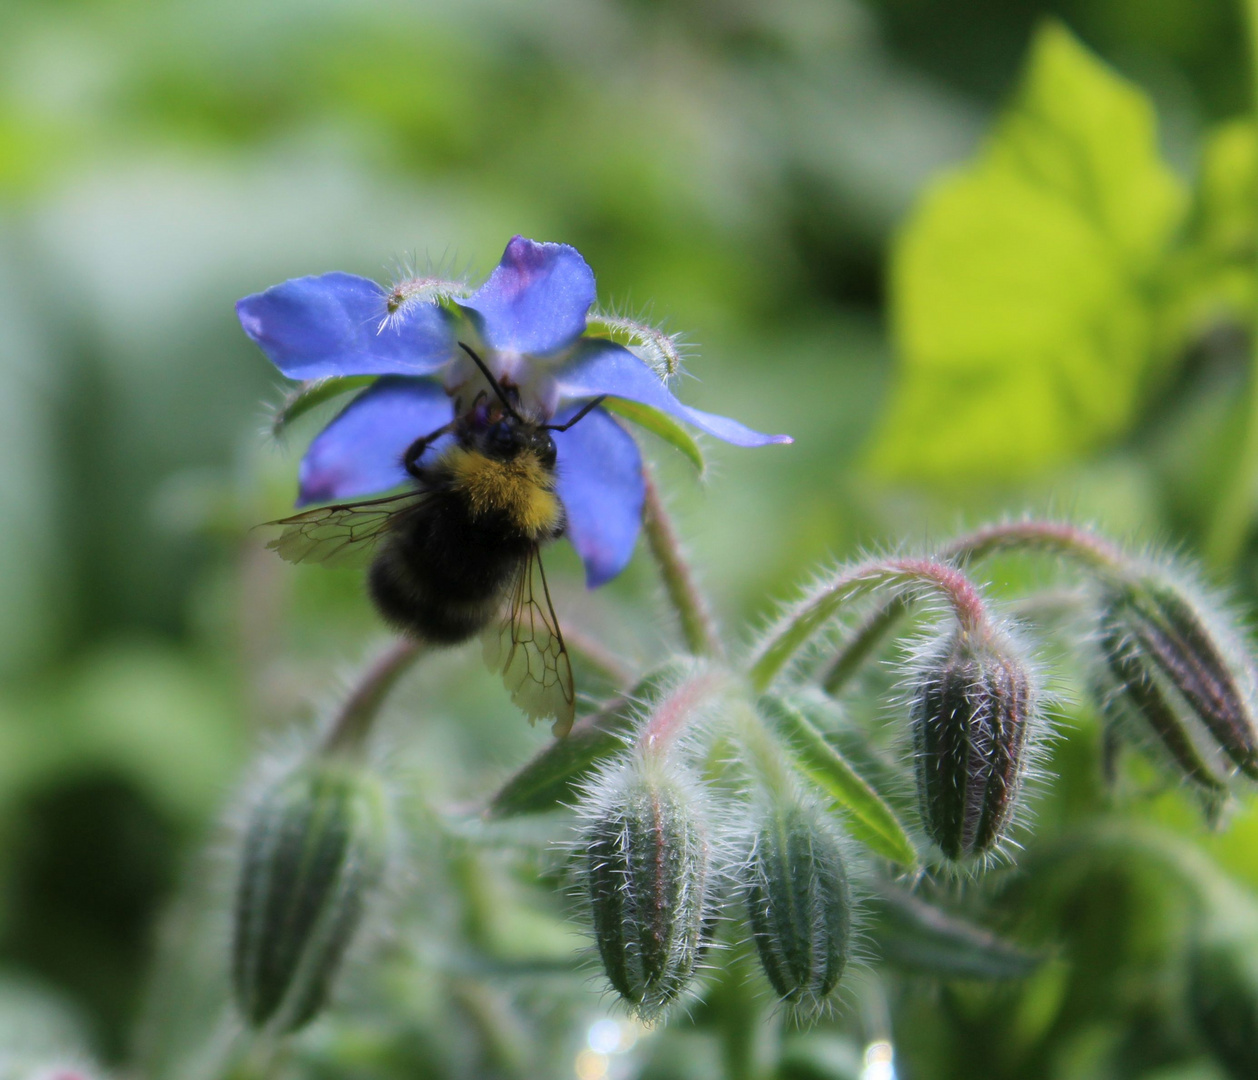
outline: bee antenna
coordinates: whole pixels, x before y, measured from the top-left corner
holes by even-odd
[[[460,347],[468,354],[488,381],[508,413],[517,421],[524,423],[523,419],[508,400],[503,388],[475,351],[463,342],[459,342]]]
[[[603,394],[590,401],[584,406],[572,418],[562,425],[541,425],[544,430],[564,432],[569,429],[604,401],[608,395]]]

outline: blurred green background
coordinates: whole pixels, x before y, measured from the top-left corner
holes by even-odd
[[[793,448],[747,452],[711,445],[712,474],[700,484],[663,448],[652,445],[701,571],[726,622],[761,617],[816,562],[869,545],[928,539],[1003,511],[1071,512],[1127,537],[1203,546],[1221,449],[1206,436],[1223,429],[1247,368],[1244,320],[1223,318],[1177,344],[1170,376],[1142,381],[1131,407],[1087,436],[1018,454],[1015,469],[995,468],[1007,448],[968,425],[933,443],[933,397],[903,429],[882,427],[897,378],[886,269],[893,238],[930,179],[970,158],[1016,85],[1035,27],[1053,15],[1156,104],[1161,155],[1188,184],[1207,131],[1248,108],[1241,14],[1224,0],[741,0],[471,0],[456,4],[370,0],[3,0],[0,4],[0,779],[0,1011],[60,1018],[103,1062],[122,1062],[130,1047],[159,914],[262,740],[333,701],[342,675],[382,639],[354,576],[293,569],[264,553],[248,526],[284,513],[308,424],[278,448],[262,434],[281,380],[237,326],[233,301],[288,277],[339,268],[386,280],[409,261],[484,275],[513,233],[576,245],[597,273],[601,302],[651,314],[691,342],[687,401],[796,438]],[[473,655],[423,674],[405,742],[436,793],[467,799],[548,738],[520,723]],[[564,618],[638,662],[651,659],[652,639],[613,611],[652,612],[657,588],[644,559],[603,595],[584,596],[570,554],[555,552]],[[1258,880],[1244,817],[1218,845],[1235,873]],[[1250,600],[1258,593],[1258,566],[1246,545],[1235,577]],[[904,1076],[954,1076],[937,1046]],[[1049,1076],[1093,1076],[1069,1063]]]

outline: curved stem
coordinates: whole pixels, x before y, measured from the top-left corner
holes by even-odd
[[[1073,558],[1096,571],[1111,572],[1120,569],[1124,555],[1118,546],[1088,530],[1068,523],[1028,519],[988,526],[957,538],[942,548],[939,555],[940,559],[966,561],[984,558],[1006,550],[1025,549],[1053,553]],[[827,693],[835,694],[843,687],[869,656],[880,640],[909,608],[908,599],[901,593],[872,612],[835,656],[821,683]]]
[[[644,471],[645,495],[643,526],[651,553],[659,569],[668,597],[678,616],[686,646],[695,656],[722,657],[723,649],[709,606],[698,588],[692,571],[681,549],[681,545],[649,468]]]
[[[565,642],[573,655],[578,655],[604,679],[619,690],[630,685],[635,681],[635,674],[609,649],[591,635],[576,627],[568,625],[563,628]]]
[[[406,672],[425,650],[423,643],[411,638],[401,638],[369,667],[342,707],[324,741],[323,752],[329,754],[340,753],[353,754],[362,748],[383,703],[401,676]]]
[[[1067,523],[1029,519],[988,526],[960,537],[941,550],[940,557],[947,559],[974,559],[986,557],[1000,551],[1018,548],[1035,549],[1070,556],[1096,569],[1110,570],[1117,567],[1123,560],[1122,552],[1116,545],[1090,531]]]
[[[796,652],[835,615],[846,601],[881,584],[924,585],[942,594],[951,605],[963,633],[978,638],[987,636],[991,629],[985,602],[978,591],[961,570],[949,564],[928,558],[897,558],[867,562],[841,571],[783,619],[754,658],[749,675],[755,693],[763,692]]]
[[[657,703],[638,737],[638,745],[644,751],[665,752],[675,739],[686,727],[702,704],[723,690],[725,679],[719,672],[699,670],[682,681]]]
[[[781,744],[771,731],[759,711],[746,702],[740,700],[730,710],[735,735],[745,752],[744,758],[765,789],[779,799],[789,799],[794,789],[795,770],[789,765]]]
[[[1217,503],[1206,541],[1206,550],[1209,561],[1217,569],[1226,569],[1236,562],[1252,523],[1258,489],[1258,310],[1251,320],[1251,357],[1245,401],[1244,431],[1233,469],[1223,494]],[[1242,5],[1250,54],[1251,113],[1258,116],[1258,0],[1244,0]],[[1258,203],[1258,191],[1253,191],[1250,196]]]
[[[822,679],[822,687],[827,694],[835,695],[843,688],[907,609],[908,599],[901,594],[894,597],[881,607],[874,610],[865,621],[843,645],[833,660]]]

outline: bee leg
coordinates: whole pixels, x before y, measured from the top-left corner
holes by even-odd
[[[434,441],[451,430],[458,421],[452,420],[451,422],[432,432],[415,440],[407,449],[403,457],[403,466],[410,475],[421,480],[423,476],[418,463],[423,454]]]

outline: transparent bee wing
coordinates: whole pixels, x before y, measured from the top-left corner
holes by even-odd
[[[507,612],[502,622],[486,631],[483,636],[485,658],[488,665],[501,673],[513,702],[525,711],[531,721],[553,718],[552,732],[559,738],[567,735],[572,726],[575,714],[575,687],[570,662],[550,596],[538,548],[533,546],[507,596]]]
[[[266,523],[258,528],[281,527],[283,531],[265,545],[289,562],[317,562],[329,566],[362,565],[371,555],[376,541],[394,524],[398,517],[414,510],[423,503],[425,492],[410,491],[401,494],[354,503],[336,504],[317,508],[286,518]]]

